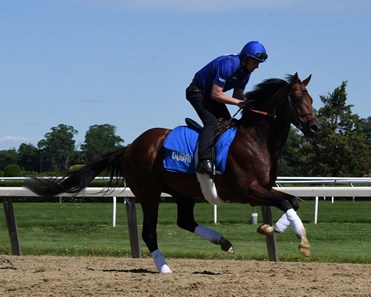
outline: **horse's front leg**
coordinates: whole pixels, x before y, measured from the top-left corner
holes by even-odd
[[[287,229],[290,224],[291,224],[294,234],[298,237],[300,241],[299,245],[299,249],[302,255],[309,257],[310,255],[310,246],[309,241],[306,234],[306,230],[300,218],[297,214],[295,210],[291,208],[285,213],[281,217],[273,226],[267,225],[269,224],[264,224],[258,227],[257,232],[264,235],[269,235],[273,233],[273,232],[282,233]]]
[[[260,226],[257,231],[261,234],[266,235],[272,234],[274,232],[283,233],[291,224],[294,234],[300,239],[299,249],[302,255],[306,256],[306,257],[310,256],[310,246],[309,241],[307,237],[306,230],[302,221],[298,215],[296,211],[299,207],[298,198],[292,195],[278,191],[272,188],[270,192],[266,190],[260,186],[254,186],[253,189],[254,196],[258,197],[268,205],[275,206],[282,210],[284,213],[274,226],[270,226],[266,224]]]
[[[296,234],[300,240],[299,249],[301,253],[305,256],[310,256],[310,245],[307,237],[305,228],[300,218],[297,214],[295,210],[291,209],[287,211],[287,212],[283,214],[279,220],[275,223],[273,227],[275,232],[282,233],[287,229],[290,224],[291,224],[294,234]]]
[[[222,250],[233,254],[233,247],[229,240],[225,239],[222,234],[205,226],[197,224],[194,218],[194,213],[195,199],[192,197],[180,195],[174,196],[176,200],[178,212],[177,223],[178,226],[183,229],[196,234],[205,239],[215,244],[220,245]]]

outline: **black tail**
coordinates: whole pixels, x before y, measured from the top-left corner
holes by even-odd
[[[110,177],[109,186],[114,186],[114,178],[116,181],[115,185],[117,185],[118,179],[121,175],[121,169],[123,158],[127,147],[124,147],[108,152],[96,160],[78,169],[66,172],[59,177],[49,178],[39,178],[35,177],[30,180],[25,182],[24,186],[33,192],[41,196],[54,196],[63,193],[75,194],[86,188],[97,175],[106,170]]]

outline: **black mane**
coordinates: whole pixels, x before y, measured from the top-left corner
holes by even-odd
[[[249,110],[253,109],[258,110],[263,110],[266,104],[273,96],[277,91],[291,83],[295,75],[287,75],[286,80],[275,78],[267,79],[260,83],[255,86],[250,92],[245,92],[244,97],[248,99],[249,104],[246,108],[242,110],[242,116],[239,122],[246,124],[254,124],[256,121],[256,115]]]
[[[288,84],[288,82],[284,80],[276,78],[273,78],[265,80],[263,82],[258,84],[259,85],[254,86],[253,90],[244,94],[244,95],[251,103],[254,108],[262,108],[269,99],[280,89]]]

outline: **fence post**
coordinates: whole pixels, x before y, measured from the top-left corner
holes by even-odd
[[[112,222],[113,220],[112,224],[114,228],[116,225],[116,221],[117,205],[117,201],[116,197],[113,197],[113,215]]]
[[[276,245],[274,233],[270,235],[266,235],[266,243],[268,251],[269,260],[272,261],[278,262],[279,260]],[[266,224],[273,225],[273,222],[271,208],[270,206],[262,206],[263,223]]]
[[[3,203],[6,220],[7,224],[10,241],[13,255],[18,255],[18,256],[22,255],[19,238],[17,228],[15,216],[12,202],[11,198],[4,198]]]
[[[141,258],[140,244],[139,239],[138,233],[137,218],[136,213],[135,198],[125,198],[126,209],[127,215],[128,226],[131,249],[131,256],[134,258]]]
[[[319,198],[317,195],[315,198],[315,204],[314,219],[314,224],[317,224],[318,220],[318,210]]]

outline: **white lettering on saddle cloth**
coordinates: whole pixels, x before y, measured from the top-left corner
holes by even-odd
[[[184,154],[179,152],[173,151],[171,157],[172,159],[177,161],[189,163],[190,164],[192,160],[192,156],[188,154]]]

